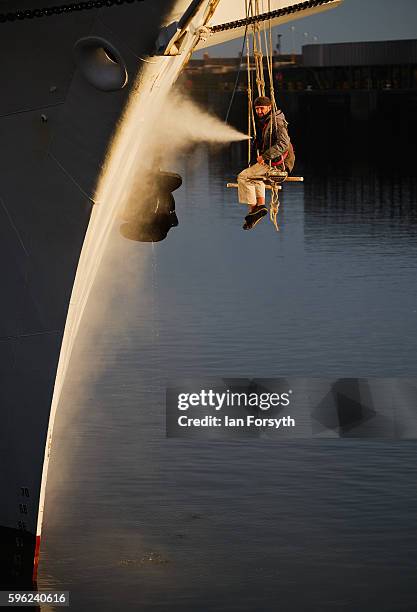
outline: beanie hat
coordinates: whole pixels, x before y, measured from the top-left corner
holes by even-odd
[[[272,103],[270,98],[265,96],[261,96],[257,98],[256,98],[254,102],[254,107],[263,106],[270,106],[273,104]]]

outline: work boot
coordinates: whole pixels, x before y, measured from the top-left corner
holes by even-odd
[[[263,217],[267,215],[267,208],[263,205],[258,205],[245,217],[245,221],[243,227],[244,230],[248,230],[254,227],[260,222]]]

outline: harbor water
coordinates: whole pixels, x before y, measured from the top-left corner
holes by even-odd
[[[122,239],[116,223],[110,251],[106,254],[71,361],[58,413],[47,496],[38,588],[70,591],[72,611],[138,610],[146,612],[409,612],[416,606],[417,470],[414,441],[328,440],[285,441],[269,440],[197,441],[165,438],[165,391],[168,384],[183,379],[213,377],[415,377],[417,348],[417,176],[411,169],[378,167],[366,161],[342,162],[329,158],[313,165],[302,158],[295,173],[305,175],[305,183],[286,185],[281,196],[278,233],[267,217],[251,232],[241,230],[246,209],[237,203],[236,191],[225,187],[245,165],[245,143],[222,148],[196,147],[169,168],[183,175],[184,186],[175,193],[178,224],[161,243],[139,243]]]

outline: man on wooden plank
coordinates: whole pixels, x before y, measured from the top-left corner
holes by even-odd
[[[264,180],[272,169],[290,173],[294,167],[295,156],[288,132],[288,124],[282,111],[273,112],[271,99],[263,95],[255,100],[254,105],[256,116],[256,133],[253,145],[253,164],[238,175],[238,192],[239,202],[248,205],[249,209],[242,229],[251,229],[268,213],[265,204],[265,185]]]

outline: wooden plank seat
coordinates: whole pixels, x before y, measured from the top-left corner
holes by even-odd
[[[265,182],[266,189],[271,190],[277,186],[278,186],[278,189],[282,189],[281,184],[284,182],[293,183],[304,182],[304,177],[298,176],[288,176],[287,173],[272,173],[268,176],[258,178]],[[227,183],[227,188],[237,188],[239,184],[230,182],[231,183]]]

